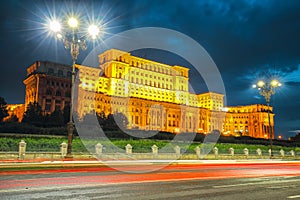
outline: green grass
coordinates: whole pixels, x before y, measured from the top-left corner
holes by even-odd
[[[120,152],[125,151],[125,147],[128,143],[133,147],[132,150],[135,153],[148,153],[152,152],[151,146],[155,145],[158,146],[159,152],[174,152],[174,147],[177,145],[181,147],[185,152],[190,153],[195,153],[196,146],[203,147],[208,146],[208,144],[202,145],[204,144],[193,142],[195,143],[190,144],[182,142],[175,143],[173,142],[162,140],[153,140],[143,139],[139,140],[125,139],[119,139],[87,140],[89,139],[82,140],[76,136],[73,141],[72,151],[86,153],[95,151],[95,144],[100,143],[104,146],[103,152],[109,153]],[[33,152],[60,152],[60,146],[62,142],[67,142],[67,137],[29,137],[31,136],[19,137],[5,136],[0,138],[0,151],[4,152],[11,151],[18,151],[18,145],[21,140],[24,140],[26,143],[26,151]],[[257,148],[260,148],[264,153],[268,152],[269,146],[262,145],[236,144],[218,143],[214,145],[219,149],[219,154],[229,153],[229,149],[230,147],[234,148],[236,154],[243,154],[244,148],[248,148],[250,154],[256,154]],[[277,152],[281,149],[285,150],[285,152],[289,152],[291,150],[300,151],[299,148],[277,146],[273,146],[274,151]],[[208,148],[211,149],[212,147]]]

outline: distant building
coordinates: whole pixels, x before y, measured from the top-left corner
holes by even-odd
[[[96,68],[80,65],[76,65],[77,74],[76,89],[76,95],[74,101],[74,108],[81,119],[84,115],[94,111],[98,113],[104,112],[107,115],[112,113],[121,112],[127,117],[129,122],[127,129],[154,130],[160,130],[174,133],[189,132],[208,133],[214,130],[218,130],[225,135],[248,136],[259,138],[268,138],[269,134],[267,110],[270,109],[271,113],[271,124],[273,132],[274,130],[274,115],[271,108],[264,105],[253,105],[229,107],[225,108],[223,100],[224,95],[213,92],[209,92],[201,94],[196,94],[190,93],[188,87],[189,75],[188,73],[189,69],[181,66],[172,66],[133,56],[130,53],[114,49],[112,49],[98,55],[100,67]],[[24,81],[26,89],[25,107],[31,102],[38,102],[41,106],[44,113],[52,113],[55,109],[62,110],[65,106],[70,104],[71,82],[71,67],[55,63],[39,61],[32,64],[27,70],[27,77]]]
[[[236,135],[238,132],[242,135],[249,136],[257,138],[269,138],[269,129],[268,112],[267,114],[269,108],[270,112],[270,122],[272,126],[272,133],[274,133],[274,116],[273,112],[273,108],[265,105],[256,104],[254,105],[238,106],[232,107],[228,107],[227,110],[226,118],[225,122],[223,126],[223,133]]]
[[[23,118],[23,116],[25,109],[25,105],[23,104],[8,104],[7,107],[8,112],[8,116],[3,119],[3,121],[5,121],[9,120],[12,116],[16,116],[17,117],[19,122],[21,122]]]

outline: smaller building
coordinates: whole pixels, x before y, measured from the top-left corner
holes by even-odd
[[[17,117],[19,122],[21,122],[23,118],[23,115],[25,111],[25,105],[23,104],[8,104],[7,107],[8,112],[8,116],[3,119],[3,121],[5,121],[9,120],[12,116],[16,116]]]
[[[270,134],[269,130],[268,110],[269,110],[270,116],[271,132],[274,133],[274,118],[273,108],[266,105],[257,104],[253,105],[238,106],[230,107],[225,108],[226,113],[226,117],[222,132],[226,135],[245,136],[250,136],[256,138],[269,138]],[[272,134],[272,136],[274,139],[274,134]]]
[[[51,62],[45,61],[37,61],[27,68],[27,76],[24,82],[26,88],[25,105],[26,110],[28,103],[38,102],[45,114],[49,114],[56,110],[63,110],[65,106],[70,104],[71,92],[71,78],[72,74],[70,66]]]

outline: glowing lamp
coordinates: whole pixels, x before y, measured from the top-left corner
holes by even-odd
[[[50,30],[52,30],[54,32],[59,32],[61,30],[61,26],[59,22],[57,21],[54,21],[50,22]]]
[[[263,87],[265,85],[264,81],[260,81],[257,83],[258,87]]]
[[[72,28],[76,28],[78,25],[78,20],[77,19],[72,17],[72,19],[71,17],[68,21],[68,25]]]
[[[100,31],[98,27],[95,25],[90,25],[88,29],[88,33],[91,35],[92,39],[96,39],[96,38]]]
[[[270,84],[271,84],[272,87],[276,87],[280,84],[279,83],[278,81],[274,79],[275,80],[272,80]]]

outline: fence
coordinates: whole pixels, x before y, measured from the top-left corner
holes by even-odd
[[[215,147],[208,153],[202,153],[203,149],[201,149],[198,145],[195,149],[195,154],[182,152],[180,146],[175,146],[172,152],[160,152],[158,146],[154,145],[150,148],[152,152],[148,153],[143,153],[133,152],[133,146],[129,144],[126,145],[124,153],[113,153],[105,152],[105,148],[101,143],[97,143],[95,146],[94,152],[86,153],[72,153],[74,159],[101,159],[105,160],[128,159],[158,159],[162,160],[177,159],[194,159],[192,160],[201,159],[266,159],[271,157],[271,150],[264,152],[258,148],[255,153],[251,152],[246,148],[243,149],[243,153],[235,153],[235,149],[231,147],[228,149],[228,153],[224,153],[220,154],[219,149]],[[0,160],[27,160],[34,159],[57,160],[62,159],[66,156],[67,150],[67,145],[65,142],[61,143],[59,152],[26,152],[26,143],[23,139],[19,143],[19,151],[15,152],[0,152]],[[273,158],[282,159],[299,159],[300,156],[293,150],[286,152],[282,149],[278,151],[273,151]]]

